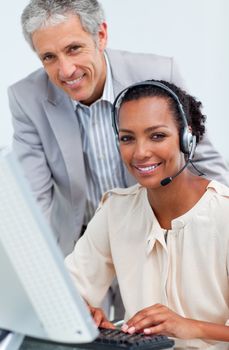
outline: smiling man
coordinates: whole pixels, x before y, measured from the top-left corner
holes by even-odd
[[[81,101],[84,105],[89,105],[101,97],[106,77],[106,66],[104,52],[107,40],[107,29],[105,23],[101,23],[98,29],[98,35],[95,41],[91,34],[83,30],[80,20],[76,15],[69,15],[68,19],[54,26],[50,26],[36,30],[32,35],[32,40],[34,48],[40,58],[49,77],[52,82],[67,93],[73,100]]]
[[[24,10],[22,16],[22,25],[25,38],[40,59],[43,67],[9,88],[9,98],[13,119],[14,134],[13,147],[23,166],[33,192],[44,213],[48,219],[64,254],[71,252],[75,242],[83,232],[94,213],[103,193],[112,187],[126,187],[133,184],[133,179],[127,172],[121,161],[116,145],[111,122],[112,104],[116,95],[125,87],[136,82],[148,79],[163,79],[182,86],[182,80],[173,59],[152,54],[139,54],[106,49],[107,41],[107,26],[101,6],[96,0],[32,0]],[[229,177],[229,173],[221,157],[214,149],[206,136],[198,145],[195,157],[199,167],[207,176],[227,183]]]

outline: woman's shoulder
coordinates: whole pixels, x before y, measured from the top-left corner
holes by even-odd
[[[103,196],[102,198],[106,198],[113,195],[116,196],[132,196],[137,194],[141,191],[142,187],[140,184],[135,184],[135,185],[125,188],[121,188],[117,187],[107,191]]]
[[[217,220],[217,216],[222,221],[228,220],[229,206],[229,187],[215,180],[213,180],[208,184],[207,189],[207,195],[209,205],[208,208],[208,215],[212,215],[209,213],[212,212],[213,217],[214,215],[215,220]]]
[[[211,180],[213,181],[210,181],[207,187],[208,192],[209,191],[212,191],[212,193],[217,195],[218,197],[227,198],[229,199],[229,187],[215,180]]]
[[[121,207],[122,203],[125,203],[129,201],[133,201],[133,198],[136,198],[141,197],[141,193],[145,191],[145,190],[141,185],[137,184],[134,185],[126,188],[114,188],[104,193],[102,197],[99,205],[97,210],[98,210],[106,204],[112,205],[117,204]]]

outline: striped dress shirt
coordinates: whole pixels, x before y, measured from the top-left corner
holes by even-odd
[[[112,126],[112,104],[114,100],[113,84],[112,83],[111,70],[106,56],[105,55],[107,70],[106,80],[102,97],[91,105],[87,106],[77,101],[73,101],[80,128],[86,174],[87,182],[87,190],[86,197],[87,197],[84,223],[86,226],[94,214],[100,200],[104,192],[115,187],[127,187],[126,182],[124,169],[116,143],[114,132]]]

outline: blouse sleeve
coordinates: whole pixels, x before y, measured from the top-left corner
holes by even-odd
[[[111,284],[115,274],[110,248],[108,220],[108,201],[101,202],[101,203],[94,216],[90,222],[83,236],[78,240],[72,253],[66,257],[65,262],[67,269],[68,269],[76,287],[81,295],[85,299],[93,306],[99,307],[108,289]]]

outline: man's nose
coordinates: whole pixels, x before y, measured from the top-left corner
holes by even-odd
[[[70,78],[73,74],[76,68],[75,69],[75,65],[71,60],[71,59],[66,58],[63,58],[59,59],[59,78],[64,80]]]

